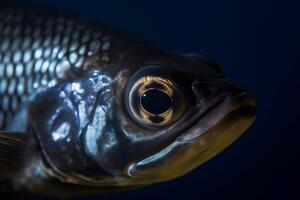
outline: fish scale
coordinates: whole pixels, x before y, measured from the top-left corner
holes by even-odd
[[[37,91],[37,89],[51,87],[55,85],[58,80],[62,78],[65,71],[74,68],[78,69],[82,68],[87,61],[88,57],[93,55],[109,48],[109,41],[103,32],[102,28],[95,27],[81,20],[75,20],[69,16],[56,15],[50,16],[40,13],[33,14],[29,11],[1,11],[0,20],[0,117],[0,128],[5,130],[22,103],[30,95]]]

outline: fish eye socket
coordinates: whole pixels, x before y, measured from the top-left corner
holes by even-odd
[[[168,126],[172,124],[176,121],[182,116],[185,111],[187,107],[187,98],[184,89],[182,89],[176,80],[169,76],[168,72],[160,71],[160,69],[155,68],[155,73],[151,73],[143,71],[142,76],[137,77],[133,76],[127,86],[126,99],[126,106],[129,113],[132,118],[141,125],[147,127],[153,128],[157,127]]]

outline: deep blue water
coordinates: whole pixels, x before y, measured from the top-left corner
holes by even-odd
[[[300,88],[299,74],[300,70],[300,22],[299,5],[291,1],[262,0],[242,1],[225,0],[195,1],[147,1],[83,0],[64,1],[58,0],[30,0],[16,2],[21,3],[46,6],[69,10],[79,14],[105,23],[158,44],[163,47],[182,52],[193,52],[207,55],[218,61],[227,76],[256,94],[258,102],[257,120],[253,126],[236,142],[222,153],[188,175],[173,181],[133,191],[114,194],[103,197],[81,198],[85,199],[129,200],[171,199],[207,199],[211,200],[220,199],[246,200],[263,199],[300,199],[299,191],[300,181],[299,163],[300,143],[300,132],[298,127],[300,122],[299,96]]]

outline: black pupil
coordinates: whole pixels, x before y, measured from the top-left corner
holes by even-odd
[[[172,101],[171,97],[164,92],[160,90],[154,89],[150,89],[143,94],[141,98],[141,103],[144,109],[152,114],[157,115],[158,115],[165,112],[170,108],[172,107]]]

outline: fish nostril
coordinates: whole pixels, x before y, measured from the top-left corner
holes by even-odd
[[[220,88],[211,81],[200,81],[198,80],[194,82],[192,86],[194,92],[198,98],[205,99],[203,98],[208,99],[216,97],[219,93]]]
[[[207,99],[211,99],[212,95],[213,95],[213,91],[211,87],[210,88],[208,84],[206,84],[206,81],[201,81],[197,80],[192,83],[192,88],[194,95],[195,99],[195,103],[198,104],[204,104]]]

